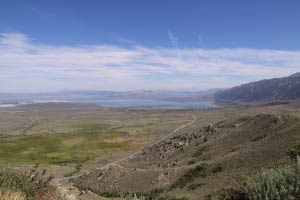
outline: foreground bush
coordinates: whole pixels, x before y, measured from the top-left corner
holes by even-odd
[[[286,167],[274,169],[270,169],[260,174],[256,177],[248,181],[245,189],[248,199],[295,199],[300,197],[300,170],[298,166],[296,167],[286,166]]]
[[[293,165],[289,165],[268,169],[263,171],[254,177],[250,178],[241,185],[240,186],[223,189],[219,194],[219,199],[226,200],[274,200],[299,199],[300,195],[300,168],[298,164]]]
[[[51,179],[50,177],[46,177],[45,174],[46,170],[39,171],[37,166],[35,167],[29,171],[18,170],[11,168],[0,169],[0,194],[1,192],[0,200],[12,199],[15,199],[14,198],[5,198],[7,199],[3,198],[8,195],[15,195],[16,200],[22,199],[36,199],[39,194],[42,190],[43,188],[47,187]]]

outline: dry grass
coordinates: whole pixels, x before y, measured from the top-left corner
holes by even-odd
[[[0,170],[0,200],[9,199],[9,200],[18,199],[23,199],[32,200],[37,199],[37,197],[43,194],[43,190],[47,189],[52,178],[53,177],[46,176],[46,171],[43,169],[39,169],[37,164],[36,166],[27,171],[9,167]]]
[[[21,192],[16,192],[6,191],[4,192],[0,191],[0,200],[26,200],[25,194],[24,196]]]

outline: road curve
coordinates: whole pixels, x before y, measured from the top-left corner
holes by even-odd
[[[178,127],[163,137],[153,143],[154,144],[149,145],[150,147],[159,143],[163,141],[180,130],[186,127],[191,125],[196,122],[197,118],[196,117],[193,113],[192,111],[188,112],[190,113],[193,119],[193,120],[189,122]],[[139,151],[133,153],[125,157],[112,162],[102,166],[99,168],[95,168],[98,169],[103,169],[108,167],[114,164],[124,161],[133,157],[141,152],[143,150],[139,150]],[[84,172],[84,173],[77,175],[65,177],[59,178],[55,178],[51,181],[56,182],[60,182],[73,179],[78,178],[82,176],[88,172]]]

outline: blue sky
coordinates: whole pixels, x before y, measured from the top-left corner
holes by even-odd
[[[91,90],[125,90],[148,89],[179,89],[200,90],[219,87],[229,87],[248,82],[266,78],[285,76],[300,70],[300,47],[299,42],[300,28],[299,24],[300,16],[300,1],[296,0],[225,0],[153,0],[149,1],[143,0],[55,0],[49,1],[41,0],[37,1],[27,0],[0,0],[0,92],[26,92],[86,89]]]

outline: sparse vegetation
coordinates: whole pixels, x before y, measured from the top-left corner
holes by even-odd
[[[221,164],[218,164],[212,169],[212,173],[216,173],[224,171],[223,170],[223,168]]]
[[[300,155],[300,142],[297,142],[295,146],[294,144],[294,147],[290,149],[287,153],[287,154],[289,157],[291,159],[295,161],[297,161],[297,160]]]
[[[201,187],[207,184],[203,183],[199,183],[197,184],[191,184],[187,186],[187,190],[189,191],[196,190],[196,189]]]
[[[298,165],[296,166],[287,165],[282,167],[272,168],[263,171],[254,177],[250,178],[239,186],[234,188],[234,187],[227,188],[223,190],[219,193],[219,199],[226,200],[226,199],[239,200],[245,199],[246,200],[254,200],[261,199],[259,200],[280,199],[295,199],[299,198],[300,194],[300,169]]]
[[[92,191],[99,195],[106,198],[116,198],[121,197],[121,194],[120,194],[116,192],[98,192]]]
[[[200,164],[202,165],[197,165],[196,167],[189,170],[174,183],[171,187],[171,189],[180,188],[184,188],[187,184],[191,182],[195,179],[201,177],[205,177],[207,176],[207,172],[206,165],[204,164]]]
[[[26,200],[25,194],[24,196],[21,192],[12,192],[8,190],[3,190],[5,191],[0,191],[0,200]]]
[[[160,197],[160,195],[163,191],[164,193],[164,189],[157,189],[159,188],[155,189],[151,191],[148,193],[138,193],[134,194],[137,198],[137,196],[142,197],[146,200],[169,200],[163,197]]]
[[[9,167],[0,170],[0,189],[1,187],[0,195],[1,199],[16,199],[20,200],[27,199],[36,199],[40,192],[42,192],[42,189],[49,186],[50,179],[52,178],[45,175],[45,170],[38,170],[38,166],[36,166],[28,172],[23,171],[14,169]]]
[[[202,156],[205,151],[207,151],[207,146],[204,146],[202,147],[195,152],[192,156],[194,157],[198,157]]]
[[[266,137],[268,136],[266,135],[260,135],[258,136],[257,136],[251,139],[250,141],[255,142],[265,138]]]
[[[300,144],[298,141],[297,144],[287,152],[287,154],[293,162],[284,162],[280,165],[273,165],[271,168],[263,170],[260,173],[253,177],[250,177],[246,180],[237,185],[224,188],[218,192],[218,199],[223,200],[256,200],[283,199],[298,199],[300,195],[300,165],[299,158],[300,148]]]
[[[149,196],[148,195],[144,196],[143,195],[133,194],[133,195],[126,198],[128,200],[189,200],[185,198],[167,197]]]
[[[196,161],[195,160],[191,160],[190,161],[189,160],[187,164],[189,165],[192,165],[196,163]]]

